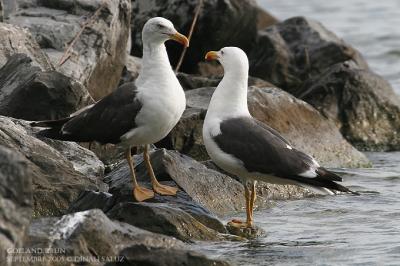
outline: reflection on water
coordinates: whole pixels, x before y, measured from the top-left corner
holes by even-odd
[[[269,11],[281,20],[294,16],[304,16],[315,19],[321,22],[329,29],[361,51],[372,69],[390,81],[396,92],[400,94],[400,32],[399,28],[400,22],[400,0],[394,0],[377,1],[365,0],[337,0],[333,1],[313,0],[258,0],[259,4]]]
[[[255,212],[255,220],[257,224],[267,231],[267,235],[254,241],[240,242],[204,243],[202,250],[214,257],[227,259],[238,265],[400,265],[400,152],[395,153],[368,153],[367,156],[374,162],[374,168],[368,169],[336,169],[344,178],[344,184],[357,191],[361,191],[361,196],[346,195],[330,196],[291,201],[278,201],[276,208]]]

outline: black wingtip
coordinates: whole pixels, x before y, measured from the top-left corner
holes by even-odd
[[[330,171],[325,168],[321,167],[320,166],[317,170],[316,168],[316,172],[320,178],[322,178],[328,180],[342,182],[342,178],[338,175]]]

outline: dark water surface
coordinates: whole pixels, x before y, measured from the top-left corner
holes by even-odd
[[[344,184],[357,191],[362,192],[361,196],[344,195],[319,197],[290,201],[279,201],[274,208],[261,211],[255,213],[255,220],[258,226],[267,231],[267,235],[254,241],[244,242],[205,243],[201,250],[214,257],[229,260],[235,265],[400,265],[400,151],[391,153],[367,153],[368,157],[372,160],[374,167],[369,169],[335,169],[344,177]]]
[[[305,16],[322,22],[328,29],[332,31],[359,50],[366,59],[372,70],[386,78],[392,85],[398,94],[400,94],[400,0],[383,0],[379,1],[367,0],[332,0],[328,1],[324,0],[258,0],[259,4],[281,20],[296,16]]]

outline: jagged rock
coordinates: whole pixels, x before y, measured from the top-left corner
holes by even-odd
[[[364,69],[368,69],[367,64],[358,51],[331,32],[318,22],[304,17],[295,17],[276,24],[261,31],[259,31],[256,46],[249,54],[250,66],[250,75],[264,79],[285,90],[291,92],[301,86],[303,82],[310,77],[319,75],[331,66],[339,62],[352,61]]]
[[[8,61],[9,57],[15,54],[22,53],[27,55],[32,60],[32,64],[38,67],[44,71],[48,71],[53,70],[53,66],[45,53],[41,50],[39,46],[28,30],[10,24],[0,23],[0,68]],[[14,1],[8,1],[11,3]],[[8,10],[2,10],[5,12]]]
[[[196,29],[191,39],[190,48],[187,52],[181,68],[182,71],[192,73],[197,70],[197,63],[204,60],[204,56],[207,51],[220,48],[224,46],[238,46],[247,51],[253,46],[256,38],[257,28],[257,19],[258,7],[255,1],[251,0],[205,0],[196,25]],[[132,54],[136,56],[141,56],[141,30],[147,19],[156,16],[161,16],[171,20],[174,24],[177,30],[184,34],[188,33],[198,1],[172,0],[165,1],[151,0],[134,0],[132,4]],[[182,46],[171,43],[167,44],[172,65],[175,66],[182,50]]]
[[[138,245],[150,248],[166,250],[175,249],[184,249],[185,245],[177,239],[149,232],[127,224],[110,220],[101,210],[89,210],[89,211],[74,213],[58,218],[53,217],[34,220],[29,229],[29,233],[25,247],[33,249],[38,248],[44,249],[51,248],[54,253],[46,254],[41,253],[36,255],[41,257],[50,256],[56,256],[60,258],[58,261],[50,261],[49,266],[56,265],[71,265],[67,258],[76,256],[86,258],[98,259],[100,262],[89,265],[103,265],[107,262],[106,257],[118,256],[119,252],[128,247],[134,245]],[[26,255],[31,256],[36,254],[22,254],[22,256]],[[44,265],[39,263],[33,265]],[[57,250],[58,254],[54,254]]]
[[[28,120],[38,120],[57,119],[65,117],[91,103],[92,100],[86,89],[79,83],[64,75],[52,70],[48,71],[42,71],[38,66],[33,66],[30,58],[23,54],[16,54],[11,56],[7,62],[0,70],[0,114],[3,115]]]
[[[85,176],[74,168],[74,164],[59,151],[33,136],[34,134],[28,123],[22,120],[12,119],[0,116],[0,144],[12,149],[15,153],[28,159],[27,171],[33,180],[34,216],[39,216],[60,215],[68,208],[69,204],[75,200],[81,192],[86,189],[97,190],[103,190],[107,187],[101,180],[100,176]],[[87,157],[89,152],[83,152],[75,156],[82,157]],[[77,149],[70,146],[67,142],[64,147],[67,149]],[[92,153],[89,158],[80,160],[87,160],[94,159]],[[93,162],[93,166],[97,164],[98,160]]]
[[[111,218],[118,220],[152,232],[175,237],[183,241],[200,240],[215,240],[222,239],[215,230],[207,227],[195,219],[186,212],[163,203],[141,203],[125,202],[117,205],[106,214]]]
[[[7,263],[7,256],[12,256],[11,252],[7,254],[7,250],[15,248],[19,248],[23,246],[23,240],[25,236],[25,233],[31,219],[33,203],[32,196],[32,177],[27,170],[27,161],[23,156],[16,154],[11,150],[4,147],[5,146],[0,146],[0,259],[4,264],[1,265],[12,265]]]
[[[72,48],[72,56],[58,69],[64,74],[82,83],[96,100],[108,94],[115,89],[119,82],[120,76],[125,62],[126,48],[130,30],[130,1],[126,0],[94,1],[57,0],[32,2],[27,4],[24,0],[16,0],[16,8],[10,9],[10,14],[5,14],[8,23],[28,28],[32,33],[43,50],[47,53],[54,64],[58,65],[67,47],[91,16],[103,5],[97,18],[85,29]]]
[[[250,111],[254,117],[279,131],[282,135],[290,141],[296,148],[314,156],[321,164],[327,167],[350,167],[365,166],[369,164],[367,158],[350,145],[343,137],[333,122],[327,119],[311,106],[283,91],[275,88],[264,88],[250,87],[248,94],[248,101]],[[213,92],[215,88],[202,88],[193,90],[186,91],[187,104],[188,108],[183,115],[180,121],[170,134],[169,144],[173,148],[200,160],[204,160],[208,158],[205,148],[202,141],[202,126],[206,111]],[[168,144],[168,140],[164,142]]]
[[[339,127],[345,138],[358,148],[362,150],[400,150],[400,144],[400,98],[393,90],[390,84],[381,77],[367,70],[361,69],[351,64],[342,63],[334,66],[319,76],[314,78],[310,78],[298,92],[297,96],[312,105],[325,116],[333,120]]]
[[[208,258],[194,251],[183,250],[173,249],[167,249],[147,247],[143,245],[134,245],[121,251],[119,255],[123,256],[124,260],[122,264],[114,263],[110,263],[105,265],[108,266],[120,265],[129,266],[140,266],[144,265],[165,266],[187,265],[194,266],[227,266],[231,265],[227,262]]]

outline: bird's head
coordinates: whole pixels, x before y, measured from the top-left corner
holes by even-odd
[[[205,59],[209,61],[216,60],[220,62],[224,69],[225,73],[231,72],[240,73],[248,73],[249,65],[248,59],[246,53],[241,49],[237,47],[225,47],[217,51],[210,51],[206,54]]]
[[[154,43],[161,44],[168,40],[173,40],[178,42],[187,47],[189,46],[189,42],[187,38],[176,30],[172,22],[164,18],[160,17],[155,17],[148,20],[145,24],[142,31],[142,38],[144,43]]]

